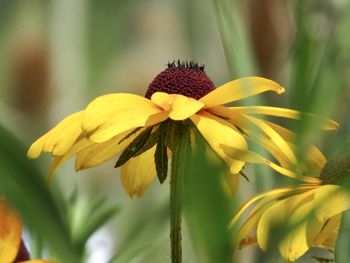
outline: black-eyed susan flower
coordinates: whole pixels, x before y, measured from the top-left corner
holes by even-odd
[[[121,182],[130,196],[141,196],[157,174],[161,183],[167,176],[168,159],[176,149],[184,130],[189,129],[191,137],[197,129],[216,154],[227,163],[231,173],[235,179],[246,162],[261,162],[286,175],[294,178],[295,174],[280,166],[281,162],[295,164],[297,160],[290,143],[293,134],[285,128],[257,117],[259,115],[275,116],[296,119],[300,118],[299,112],[288,109],[262,106],[228,107],[222,105],[243,99],[269,90],[281,94],[285,89],[272,80],[259,77],[249,77],[231,81],[217,88],[206,74],[202,65],[192,63],[176,62],[168,63],[168,68],[156,76],[149,86],[144,97],[126,93],[109,94],[96,98],[83,110],[66,117],[51,130],[33,143],[28,152],[29,158],[36,158],[43,152],[51,153],[54,159],[49,171],[49,179],[60,165],[75,155],[75,167],[76,171],[96,166],[120,154],[116,166],[121,168]],[[275,156],[279,163],[278,165],[248,150],[247,138],[254,139]],[[326,120],[325,129],[337,129],[337,123]],[[262,132],[258,135],[250,129],[251,125]]]
[[[3,199],[0,198],[0,262],[5,263],[55,263],[52,261],[38,259],[34,260],[30,260],[29,254],[23,242],[22,237],[22,225],[20,220],[16,213],[11,209],[8,206]]]
[[[257,202],[242,225],[239,228],[236,238],[236,243],[240,249],[257,243],[262,250],[271,249],[271,243],[275,244],[274,236],[279,240],[278,248],[282,256],[287,262],[294,261],[306,253],[312,247],[322,248],[334,251],[342,217],[342,212],[350,208],[350,193],[341,183],[350,172],[349,154],[341,155],[331,159],[327,162],[320,162],[320,175],[313,183],[305,182],[302,184],[289,187],[276,189],[257,195],[251,199],[241,207],[231,222],[232,226],[236,224],[239,218],[253,203]],[[280,230],[280,236],[273,234],[273,230]],[[283,232],[283,228],[288,230]]]

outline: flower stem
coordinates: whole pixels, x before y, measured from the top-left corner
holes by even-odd
[[[171,263],[182,263],[182,247],[181,240],[182,242],[181,225],[182,199],[183,189],[183,177],[185,170],[185,163],[188,155],[190,151],[191,147],[189,136],[189,131],[188,127],[184,127],[183,132],[178,138],[178,144],[176,149],[173,154],[171,171],[170,186],[170,228],[171,250]]]

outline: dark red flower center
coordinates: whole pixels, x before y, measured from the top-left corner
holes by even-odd
[[[168,68],[163,71],[157,75],[154,79],[149,85],[145,95],[146,98],[150,99],[153,93],[158,92],[164,92],[170,94],[179,94],[196,99],[199,99],[215,89],[215,85],[207,75],[204,70],[204,65],[199,64],[191,62],[175,61],[168,64]]]
[[[17,257],[16,258],[14,261],[14,263],[25,261],[29,260],[30,258],[29,252],[28,251],[22,239],[20,245],[20,246]]]

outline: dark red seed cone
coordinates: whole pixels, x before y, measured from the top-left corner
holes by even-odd
[[[204,70],[204,66],[196,63],[190,62],[182,62],[178,61],[177,63],[173,62],[168,64],[168,68],[157,75],[154,79],[149,85],[145,95],[146,98],[150,99],[154,92],[164,92],[170,94],[179,94],[196,99],[199,99],[215,89],[215,85],[207,75]]]
[[[14,262],[15,263],[21,262],[23,261],[30,260],[30,255],[22,239],[21,241],[20,247],[18,253],[18,254]]]

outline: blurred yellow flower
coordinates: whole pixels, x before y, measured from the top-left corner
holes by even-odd
[[[0,198],[0,262],[5,263],[28,263],[54,263],[53,261],[43,260],[40,259],[32,260],[29,259],[29,255],[25,247],[21,238],[22,236],[22,225],[20,220],[16,213],[10,209],[3,199]]]
[[[236,236],[236,244],[241,248],[258,243],[259,247],[263,250],[269,249],[272,243],[279,240],[278,246],[281,254],[286,261],[294,261],[303,255],[312,247],[325,248],[333,251],[335,246],[340,225],[342,213],[350,207],[350,194],[346,189],[339,185],[339,177],[345,175],[343,168],[348,169],[349,165],[335,166],[332,159],[322,166],[321,176],[313,183],[306,183],[289,187],[276,189],[260,194],[252,198],[241,207],[231,222],[231,226],[234,226],[242,215],[253,203],[257,202],[242,225],[240,227]]]
[[[221,105],[233,102],[267,91],[273,91],[279,94],[285,90],[274,81],[258,77],[248,77],[232,81],[216,88],[204,71],[204,66],[192,63],[179,63],[168,63],[168,68],[156,76],[147,89],[145,97],[126,93],[109,94],[96,98],[84,110],[68,116],[55,127],[32,144],[28,152],[28,158],[37,158],[43,151],[55,156],[49,172],[49,180],[60,165],[71,157],[76,156],[75,167],[77,171],[96,166],[122,153],[116,165],[121,167],[121,182],[130,196],[141,196],[157,174],[162,183],[166,176],[167,159],[175,149],[177,138],[185,125],[191,125],[191,137],[197,129],[211,147],[230,167],[230,172],[236,180],[245,162],[265,163],[279,172],[295,178],[296,174],[284,168],[296,163],[296,157],[290,143],[294,134],[283,127],[256,117],[255,115],[266,115],[296,119],[300,118],[299,112],[289,109],[260,106],[236,107],[226,107]],[[255,140],[270,152],[283,167],[270,161],[255,153],[248,151],[247,138]],[[337,123],[326,120],[325,129],[337,129]],[[250,126],[261,131],[260,136]]]

